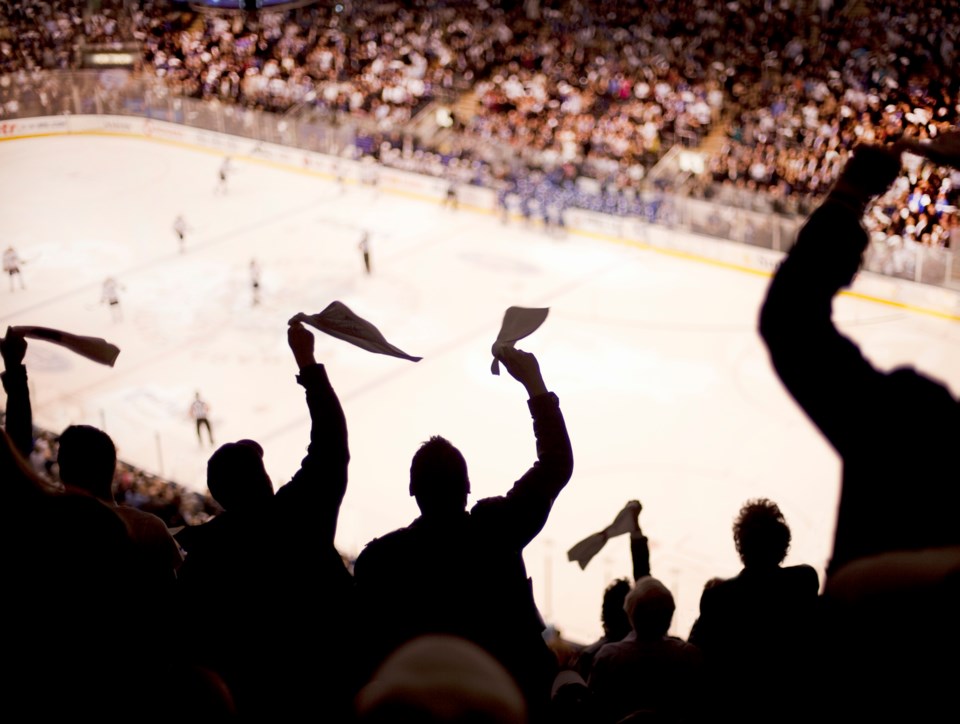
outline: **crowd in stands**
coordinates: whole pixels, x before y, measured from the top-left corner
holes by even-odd
[[[433,89],[452,79],[452,72],[439,60],[454,55],[441,40],[425,32],[415,34],[418,19],[411,12],[386,5],[371,6],[362,16],[348,21],[325,3],[288,15],[265,12],[251,20],[239,15],[209,17],[195,28],[185,28],[176,33],[144,34],[144,63],[182,94],[207,100],[216,99],[282,113],[297,104],[368,117],[392,127],[408,121],[417,108],[432,98]]]
[[[63,3],[47,2],[22,3],[10,0],[0,3],[0,75],[40,69],[55,69],[64,70],[76,67],[76,46],[84,38],[114,39],[121,30],[116,7],[106,8],[100,13],[84,18],[85,3],[75,0]]]
[[[747,47],[730,90],[733,116],[724,147],[710,159],[709,170],[714,184],[767,191],[782,208],[790,208],[794,199],[817,200],[832,185],[855,144],[894,141],[904,136],[928,140],[957,125],[960,114],[960,77],[957,73],[960,36],[960,9],[954,3],[933,3],[920,11],[909,2],[897,1],[855,3],[823,15],[800,15],[784,4],[774,5],[755,19],[765,29],[752,37],[763,42]],[[928,163],[921,168],[912,170],[909,188],[897,188],[895,192],[929,199],[926,204],[912,203],[913,220],[875,218],[872,225],[884,233],[932,246],[949,246],[959,194],[957,175],[945,176]]]
[[[535,14],[514,17],[510,25],[511,36],[498,53],[489,75],[474,86],[480,101],[480,113],[468,124],[467,134],[494,144],[507,144],[512,150],[547,168],[566,162],[580,163],[582,172],[597,178],[615,178],[623,172],[636,181],[672,143],[683,142],[693,146],[704,136],[721,110],[726,69],[708,50],[720,34],[720,15],[695,4],[674,2],[652,6],[607,2],[547,3]]]
[[[134,40],[142,49],[141,73],[161,79],[172,93],[282,113],[303,109],[367,119],[397,138],[407,122],[433,99],[469,93],[477,99],[475,116],[452,120],[459,137],[456,151],[436,154],[425,139],[419,149],[440,161],[421,165],[449,178],[461,175],[453,159],[475,167],[467,182],[540,187],[537,193],[513,189],[524,205],[578,207],[632,215],[637,206],[608,192],[637,188],[646,173],[672,145],[697,146],[714,127],[726,129],[720,149],[709,154],[705,175],[684,180],[685,191],[729,204],[806,215],[828,189],[856,143],[895,140],[903,135],[927,139],[960,122],[960,8],[945,0],[926,5],[921,13],[907,0],[811,4],[740,0],[728,6],[705,0],[645,4],[572,0],[504,2],[319,3],[292,10],[256,13],[196,13],[183,6],[155,0],[128,10],[123,2],[100,2],[92,13],[81,0],[64,3],[0,3],[0,101],[14,116],[19,86],[56,113],[64,90],[31,70],[77,67],[76,44]],[[913,173],[906,194],[913,200],[909,219],[877,214],[870,222],[877,231],[902,242],[945,247],[955,244],[960,181],[929,165]],[[595,178],[603,190],[528,178],[533,171],[562,169],[564,179]],[[383,162],[417,163],[409,155],[386,153]]]
[[[884,195],[882,195],[872,207],[864,221],[876,246],[886,246],[891,254],[911,243],[931,247],[960,249],[960,171],[940,168],[923,158],[915,163],[911,164]]]

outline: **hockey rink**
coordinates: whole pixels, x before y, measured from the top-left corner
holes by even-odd
[[[502,225],[491,212],[449,208],[353,184],[342,191],[331,179],[236,156],[226,195],[215,192],[221,155],[142,139],[77,136],[24,139],[0,143],[0,246],[14,245],[23,261],[24,291],[0,285],[0,325],[36,324],[107,338],[123,350],[113,370],[31,340],[27,360],[36,424],[57,432],[74,422],[101,426],[112,436],[123,459],[193,488],[202,488],[210,446],[199,444],[188,410],[197,390],[209,404],[216,443],[252,437],[265,447],[267,468],[278,487],[295,472],[308,441],[309,420],[286,337],[287,320],[297,312],[317,313],[333,300],[343,301],[421,363],[374,355],[332,338],[317,336],[317,358],[325,363],[346,412],[353,460],[336,543],[354,556],[368,540],[412,521],[418,509],[407,493],[409,460],[422,440],[441,433],[461,449],[469,463],[474,499],[504,493],[536,458],[524,389],[510,377],[490,375],[490,349],[507,306],[551,307],[545,326],[519,345],[538,356],[546,383],[560,398],[575,453],[575,472],[544,529],[524,553],[541,612],[569,638],[587,643],[599,636],[601,594],[612,578],[631,575],[628,540],[615,537],[584,572],[565,558],[570,545],[609,524],[628,499],[642,500],[641,526],[652,542],[652,572],[672,590],[678,604],[672,632],[687,637],[706,580],[739,572],[730,523],[746,499],[767,496],[780,504],[794,533],[788,563],[810,562],[822,572],[830,552],[839,479],[839,460],[778,383],[755,328],[768,278],[700,261],[571,234],[560,239],[518,224]],[[960,325],[956,322],[847,296],[835,306],[838,321],[883,369],[909,362],[960,390]],[[100,298],[108,275],[119,283],[121,321]],[[262,269],[260,305],[253,304],[249,269],[252,258]],[[364,231],[370,234],[372,274],[366,275],[358,245]],[[182,254],[171,226],[179,213],[189,225]],[[897,445],[897,426],[924,423],[901,419],[876,446]]]

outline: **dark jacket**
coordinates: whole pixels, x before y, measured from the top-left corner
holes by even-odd
[[[884,373],[870,364],[856,344],[838,331],[831,317],[833,297],[854,277],[869,238],[860,223],[861,207],[831,195],[803,226],[798,241],[773,278],[761,313],[760,330],[781,381],[843,459],[843,479],[830,572],[857,558],[893,550],[914,549],[960,543],[960,527],[955,523],[960,504],[960,486],[956,482],[956,444],[960,437],[960,408],[946,386],[908,367]]]
[[[691,631],[690,641],[702,649],[707,657],[738,666],[769,667],[774,659],[795,655],[797,645],[806,645],[814,628],[819,582],[817,572],[807,564],[791,567],[745,568],[735,577],[705,588],[701,596],[700,614]]]
[[[262,506],[254,510],[229,510],[201,527],[185,530],[187,555],[178,582],[184,610],[200,611],[210,623],[196,647],[198,661],[217,670],[231,686],[241,712],[251,716],[294,716],[318,696],[318,682],[322,682],[325,705],[338,712],[348,710],[354,668],[349,664],[352,629],[352,580],[334,546],[337,518],[346,487],[349,458],[346,423],[341,406],[321,364],[305,368],[297,379],[304,388],[312,423],[309,448],[296,475]],[[330,672],[319,666],[318,650],[340,651],[343,664]]]
[[[810,695],[818,681],[814,678],[819,672],[814,658],[822,652],[818,645],[818,575],[811,566],[802,565],[783,568],[777,566],[745,568],[735,577],[705,588],[700,601],[700,613],[688,640],[702,650],[706,666],[704,691],[719,709],[718,714],[726,714],[746,722],[769,721],[772,711],[780,721],[806,721],[813,716],[813,699]],[[730,697],[734,691],[743,692],[742,696]]]
[[[624,613],[624,620],[627,630],[615,632],[621,634],[615,638],[610,637],[612,633],[605,624],[604,635],[594,642],[581,649],[576,659],[576,670],[585,680],[589,679],[594,660],[598,652],[607,644],[617,642],[630,633],[629,622]],[[630,533],[631,554],[633,569],[633,580],[637,581],[642,577],[651,575],[649,560],[649,541],[640,531]]]
[[[831,318],[833,296],[853,279],[869,238],[859,222],[871,194],[879,194],[899,170],[899,158],[865,149],[857,150],[834,190],[801,229],[798,241],[775,275],[761,313],[760,330],[781,381],[843,459],[843,477],[833,550],[823,604],[827,653],[817,664],[830,688],[838,716],[881,720],[937,718],[949,706],[957,675],[957,665],[943,664],[942,652],[956,650],[960,637],[956,614],[960,593],[959,572],[922,582],[897,576],[886,595],[872,595],[869,582],[884,579],[884,555],[960,546],[960,486],[957,482],[955,445],[960,437],[960,406],[944,385],[908,367],[882,372],[866,361],[858,346],[838,331]],[[872,574],[860,571],[844,583],[842,596],[830,591],[832,582],[864,566],[877,570]]]
[[[535,397],[528,402],[534,422],[538,459],[505,496],[482,499],[469,511],[438,519],[419,517],[411,525],[369,542],[355,564],[355,576],[362,609],[375,617],[377,628],[374,657],[378,660],[407,640],[424,633],[451,633],[473,641],[497,657],[529,693],[532,688],[549,692],[552,657],[542,639],[543,623],[536,608],[521,552],[544,526],[554,500],[572,475],[572,451],[557,397],[549,392]]]

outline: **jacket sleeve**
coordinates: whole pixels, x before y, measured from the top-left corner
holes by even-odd
[[[521,549],[535,537],[544,526],[554,501],[571,477],[573,469],[573,456],[569,438],[557,396],[552,391],[532,398],[527,402],[533,419],[537,451],[537,461],[514,485],[506,496],[486,499],[478,502],[470,514],[479,525],[492,529],[510,548]]]
[[[631,553],[633,572],[633,579],[636,581],[643,577],[651,575],[650,566],[650,562],[649,543],[647,537],[637,530],[630,534]]]
[[[832,300],[842,287],[850,283],[858,268],[868,237],[859,220],[861,207],[829,196],[822,206],[813,213],[802,229],[795,245],[774,276],[761,312],[760,331],[780,379],[797,402],[840,454],[848,453],[863,436],[863,422],[879,402],[885,376],[866,360],[857,345],[839,332],[832,320]]]
[[[699,615],[692,627],[687,641],[703,651],[712,653],[714,648],[716,628],[713,592],[711,587],[706,585],[701,595]]]
[[[311,420],[311,435],[306,457],[302,460],[300,468],[291,480],[278,491],[277,495],[288,515],[305,518],[318,534],[333,543],[340,507],[346,491],[349,456],[346,420],[339,400],[330,383],[323,364],[315,364],[303,369],[297,379],[306,391],[306,398]]]
[[[29,457],[33,448],[32,411],[27,380],[27,373],[25,365],[18,365],[1,373],[2,383],[7,395],[5,428],[16,448],[25,459]]]

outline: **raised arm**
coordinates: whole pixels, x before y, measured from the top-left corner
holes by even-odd
[[[884,403],[879,394],[884,376],[865,359],[856,345],[837,330],[832,319],[832,300],[841,288],[850,284],[859,267],[868,239],[860,220],[869,201],[887,188],[897,176],[900,165],[899,150],[864,146],[857,149],[825,201],[810,217],[800,232],[797,242],[774,276],[760,315],[760,331],[779,377],[798,403],[840,453],[844,454],[859,443],[864,432],[862,421],[873,417],[873,408]]]
[[[28,344],[23,336],[8,326],[5,338],[0,339],[0,352],[3,358],[5,370],[0,376],[7,395],[5,430],[24,459],[28,458],[33,448],[32,419],[32,411],[27,380],[27,372],[23,362]]]
[[[510,374],[524,386],[530,398],[528,404],[533,420],[537,451],[537,460],[504,497],[482,500],[474,507],[472,514],[479,523],[496,527],[501,538],[514,548],[522,548],[539,533],[546,521],[554,500],[569,480],[573,469],[572,450],[557,396],[546,388],[536,358],[531,354],[507,347],[497,355]]]
[[[627,503],[626,509],[631,517],[632,530],[630,532],[631,555],[634,581],[638,580],[643,577],[651,575],[650,568],[650,562],[649,545],[647,537],[643,534],[639,524],[639,515],[642,509],[641,503],[635,499]]]
[[[314,359],[314,335],[297,322],[288,328],[288,342],[300,372],[296,380],[306,389],[306,399],[311,418],[311,436],[306,458],[302,460],[300,469],[291,480],[276,493],[290,513],[311,519],[319,532],[332,542],[335,534],[338,514],[346,489],[349,458],[346,421],[340,402],[328,379],[325,368]]]

